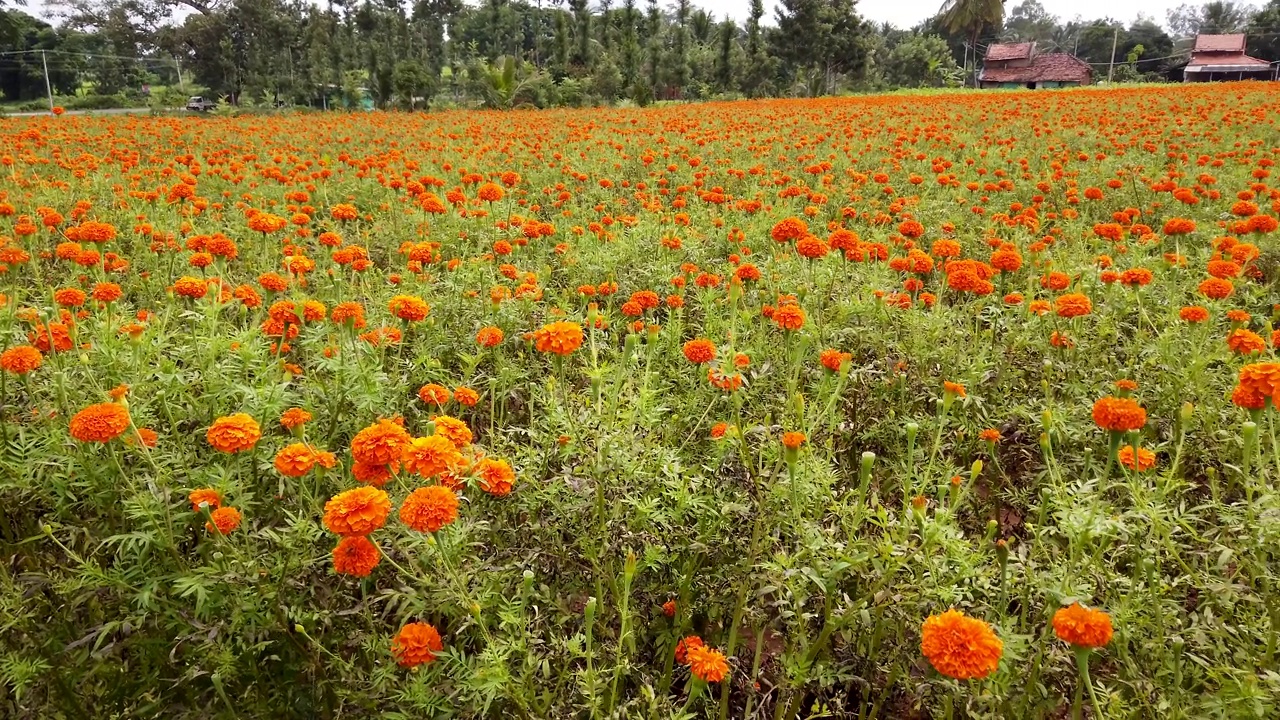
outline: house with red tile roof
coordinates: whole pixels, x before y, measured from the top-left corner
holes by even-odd
[[[979,79],[981,88],[1053,88],[1086,85],[1090,83],[1092,75],[1091,67],[1071,54],[1063,53],[1039,53],[1034,42],[1025,43],[995,44],[988,47]]]
[[[1262,60],[1246,55],[1246,38],[1245,34],[1207,35],[1197,35],[1192,51],[1191,59],[1184,71],[1184,82],[1203,82],[1254,79],[1259,80],[1273,80],[1277,78],[1277,66]]]

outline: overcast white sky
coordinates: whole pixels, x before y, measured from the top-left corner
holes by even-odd
[[[1201,0],[1040,0],[1048,11],[1063,20],[1071,20],[1078,16],[1090,20],[1109,17],[1127,24],[1133,20],[1140,12],[1163,24],[1168,10],[1185,2],[1195,5],[1202,4]],[[905,29],[913,26],[937,13],[942,0],[857,0],[857,10],[862,16],[877,23],[888,22]],[[749,0],[693,0],[693,4],[714,13],[717,18],[731,17],[739,21],[745,21],[749,8]],[[50,14],[45,7],[45,0],[28,0],[26,11],[35,15],[47,18]],[[766,13],[765,20],[767,24],[773,24],[775,0],[765,0]],[[1022,0],[1007,0],[1006,13],[1018,4]],[[670,0],[659,0],[663,6],[671,4]],[[468,0],[474,5],[479,0]],[[592,5],[597,5],[599,0],[593,0]],[[615,8],[620,2],[614,1]]]

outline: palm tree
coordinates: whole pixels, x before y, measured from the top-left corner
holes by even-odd
[[[951,34],[966,33],[969,40],[966,50],[966,71],[968,67],[969,48],[973,48],[973,57],[975,66],[974,79],[976,87],[977,81],[977,41],[983,29],[989,26],[997,26],[1003,21],[1004,13],[1003,0],[945,0],[940,10],[940,16],[943,28]]]
[[[1250,18],[1251,9],[1233,2],[1214,1],[1206,3],[1201,10],[1201,25],[1199,32],[1205,34],[1227,34],[1243,32]]]

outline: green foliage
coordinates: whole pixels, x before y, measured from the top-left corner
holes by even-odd
[[[945,42],[939,36],[925,35],[913,35],[896,45],[888,54],[884,71],[886,81],[889,86],[909,88],[959,86],[963,78],[962,70],[957,66]]]
[[[31,256],[8,267],[0,331],[7,350],[59,312],[51,291],[117,281],[125,296],[111,304],[84,303],[71,344],[29,375],[0,374],[0,710],[2,718],[465,717],[873,717],[1062,718],[1080,687],[1070,647],[1053,637],[1052,612],[1075,600],[1110,611],[1116,636],[1092,657],[1093,718],[1272,718],[1278,709],[1280,460],[1272,408],[1253,416],[1230,399],[1243,363],[1272,359],[1278,258],[1269,234],[1237,231],[1230,209],[1272,163],[1262,151],[1273,130],[1255,118],[1275,101],[1267,87],[1232,86],[1233,108],[1222,111],[1218,89],[1178,87],[1030,94],[913,91],[901,97],[511,113],[270,114],[192,119],[14,118],[0,138],[32,160],[11,167],[13,217],[90,202],[89,214],[11,241]],[[353,488],[351,438],[378,418],[399,415],[412,435],[426,436],[441,411],[462,418],[473,432],[473,454],[508,460],[518,475],[513,493],[493,497],[467,477],[458,520],[434,535],[410,530],[395,512],[372,536],[382,560],[367,579],[335,574],[323,509],[333,494]],[[951,606],[990,622],[1005,644],[1000,669],[984,682],[951,682],[920,658],[920,622]],[[454,74],[502,90],[503,106],[590,101],[591,88],[506,57]],[[1132,378],[1147,421],[1129,440],[1154,453],[1156,467],[1140,474],[1114,465],[1090,406]],[[157,445],[75,442],[67,419],[123,383],[133,424],[159,432]],[[991,239],[1021,247],[1028,261],[976,293],[951,286],[944,238],[977,263],[991,258]],[[1227,231],[1260,247],[1225,301],[1207,301],[1198,288]],[[115,269],[58,258],[64,234],[85,220],[113,223],[118,236],[98,247],[129,262]],[[408,671],[394,664],[390,640],[406,621],[432,622],[445,637],[437,662]],[[673,658],[676,641],[695,632],[729,657],[729,677],[706,690]],[[833,227],[858,232],[857,252],[808,259],[771,235],[787,216],[834,243]],[[205,438],[214,417],[249,412],[263,432],[252,452],[220,455]],[[570,357],[549,358],[521,336],[557,319],[585,323],[587,339]],[[244,514],[237,531],[213,535],[186,494],[213,487]],[[271,457],[295,441],[336,453],[336,466],[287,477]],[[275,302],[323,304],[283,349],[268,335]],[[1031,312],[1030,301],[1054,302],[1049,270],[1092,299],[1088,316]],[[683,348],[694,337],[716,342],[714,369],[744,374],[740,390],[722,393]],[[419,212],[406,185],[438,178],[465,197],[438,215]],[[191,199],[147,196],[187,156],[203,158]],[[286,234],[251,231],[244,210],[311,206]],[[426,382],[476,390],[477,404],[427,405],[416,392]],[[1223,340],[1238,323],[1267,336],[1262,357],[1238,357]],[[388,304],[398,294],[421,294],[432,307],[422,322],[399,321]],[[259,282],[305,255],[316,268],[272,295]],[[223,232],[240,251],[200,270],[198,248]],[[640,291],[681,298],[642,310],[640,333],[622,306]],[[505,185],[505,198],[491,203],[445,166]],[[361,302],[369,325],[358,330],[331,320],[339,302]],[[384,486],[397,506],[424,480],[403,469]],[[775,320],[786,295],[808,313],[803,327],[785,332]],[[1150,285],[1107,282],[1101,254],[1118,270],[1149,269]],[[363,270],[339,262],[329,231],[371,258]],[[1187,176],[1202,187],[1189,206],[1160,187]],[[1141,204],[1118,244],[1096,229]],[[315,415],[296,435],[278,421],[293,406]],[[374,344],[360,334],[384,326],[404,333],[400,343]],[[1181,237],[1160,230],[1170,217],[1194,218],[1199,228]],[[912,148],[910,129],[923,116],[941,131]],[[175,292],[183,274],[211,291],[198,301]],[[529,239],[514,214],[551,226],[551,236]],[[494,348],[478,347],[476,330],[493,325],[506,335]],[[1209,305],[1208,322],[1183,322],[1180,306]],[[430,164],[388,150],[430,143]],[[833,371],[820,360],[825,348],[850,353]],[[779,442],[785,430],[808,438],[793,454]],[[907,254],[908,212],[924,232]],[[232,169],[250,155],[260,167],[242,179]],[[120,330],[148,310],[139,339]],[[944,379],[967,385],[965,397],[945,395]],[[748,261],[760,276],[729,285]],[[355,204],[355,219],[337,219],[336,204]],[[899,264],[925,253],[929,272]],[[1276,200],[1249,189],[1269,217]],[[251,308],[244,287],[267,297]],[[891,261],[868,259],[877,242]],[[1199,161],[1235,152],[1238,162]]]

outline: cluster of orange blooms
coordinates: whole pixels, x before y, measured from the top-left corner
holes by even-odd
[[[989,624],[955,609],[951,609],[938,615],[932,615],[923,622],[921,633],[921,653],[940,674],[964,680],[985,678],[997,671],[1005,646]],[[1056,611],[1051,619],[1055,635],[1075,648],[1087,650],[1103,647],[1111,642],[1113,630],[1110,614],[1074,603]]]
[[[0,368],[37,404],[36,384],[77,355],[119,339],[140,354],[178,323],[203,316],[215,338],[270,348],[271,368],[300,386],[357,351],[416,370],[402,356],[459,328],[477,363],[519,357],[531,374],[549,364],[572,389],[588,353],[649,337],[652,353],[697,380],[698,392],[746,404],[758,383],[769,391],[781,354],[794,352],[805,381],[841,388],[873,346],[842,332],[961,317],[996,337],[1030,326],[1056,359],[1097,338],[1101,318],[1146,317],[1155,293],[1168,302],[1167,325],[1194,338],[1213,333],[1214,349],[1239,369],[1232,402],[1253,416],[1280,405],[1280,333],[1265,321],[1266,253],[1280,231],[1276,154],[1261,137],[1230,147],[1203,134],[1168,142],[1157,128],[1122,139],[1107,128],[1096,150],[1085,152],[1078,128],[1099,128],[1087,98],[926,100],[938,120],[886,102],[815,101],[793,122],[785,105],[748,111],[668,108],[631,114],[600,110],[617,154],[588,167],[585,148],[601,139],[580,128],[569,139],[556,122],[534,114],[487,142],[456,131],[459,115],[396,118],[408,128],[348,127],[349,119],[281,119],[268,136],[197,135],[217,152],[176,156],[151,147],[163,136],[116,119],[41,119],[3,132],[4,171],[14,185],[0,189],[0,274],[23,292],[11,309],[13,339],[0,353]],[[338,539],[331,558],[337,575],[368,578],[385,557],[376,539],[393,515],[412,533],[438,533],[459,520],[460,495],[470,485],[496,498],[513,493],[517,475],[508,461],[486,455],[465,420],[484,410],[476,374],[455,376],[445,350],[403,417],[379,419],[351,436],[348,459],[307,440],[311,411],[295,406],[278,419],[288,436],[270,462],[280,479],[319,478],[346,488],[312,511]],[[1004,646],[989,625],[953,610],[924,621],[920,650],[939,672],[954,678],[985,678],[997,668]],[[1134,473],[1154,470],[1158,457],[1137,441],[1149,420],[1129,381],[1119,381],[1116,394],[1094,401],[1091,419],[1112,440],[1115,460]],[[122,392],[110,402],[90,402],[57,424],[90,452],[119,438],[146,453],[158,434],[136,424]],[[973,110],[1022,119],[1024,103],[1069,114],[1065,123],[1020,119],[1021,126],[1057,141],[1040,158],[1009,143],[976,148],[953,123]],[[266,419],[238,411],[212,420],[203,435],[208,447],[254,465]],[[1078,648],[1102,647],[1112,639],[1109,616],[1076,604],[1054,613],[1055,635]],[[197,488],[187,498],[216,542],[227,542],[245,518],[215,488]],[[391,643],[395,660],[406,668],[433,661],[444,647],[436,627],[420,622],[405,624]],[[675,646],[676,658],[703,682],[719,682],[729,674],[726,656],[691,635]],[[790,464],[827,438],[803,423],[769,431],[769,442]],[[1240,106],[1186,89],[1238,131],[1274,102],[1254,91]],[[794,129],[813,121],[814,137],[795,138],[782,160],[773,141],[743,144],[779,121]],[[441,139],[428,161],[381,139],[400,132]],[[1136,114],[1174,113],[1185,95],[1132,94]],[[706,434],[722,446],[748,443],[751,424],[719,421]],[[54,171],[114,188],[107,201],[84,200]],[[942,383],[943,407],[968,397],[964,384]],[[994,452],[1002,431],[989,427],[976,436]],[[880,158],[868,151],[875,133],[884,134]],[[430,431],[409,432],[424,409]],[[352,135],[337,152],[323,143]]]

